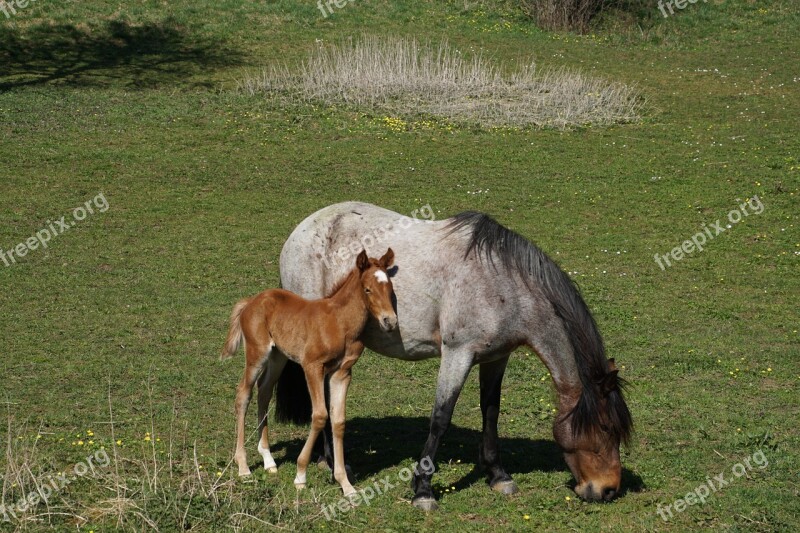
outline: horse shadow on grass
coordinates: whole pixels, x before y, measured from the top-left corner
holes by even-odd
[[[0,27],[0,93],[18,87],[57,84],[72,86],[96,86],[117,85],[130,89],[155,87],[160,85],[211,86],[207,73],[214,69],[243,64],[243,55],[220,40],[201,35],[170,18],[155,22],[134,23],[124,20],[115,20],[92,24],[57,24],[45,23],[22,27]],[[201,81],[186,82],[196,74]]]
[[[355,418],[347,421],[345,435],[346,462],[352,467],[356,483],[363,482],[388,469],[394,471],[393,477],[412,462],[418,460],[418,456],[428,436],[430,418],[393,416],[384,418]],[[559,446],[552,440],[500,437],[500,449],[502,462],[506,470],[511,476],[535,472],[569,472]],[[485,482],[485,475],[478,462],[478,446],[483,434],[480,430],[462,427],[452,424],[444,435],[437,453],[438,468],[445,464],[458,462],[475,465],[471,471],[451,486],[461,490],[479,482]],[[306,439],[279,440],[271,447],[274,452],[285,451],[284,459],[280,463],[294,465]],[[640,492],[645,486],[642,477],[623,467],[621,496],[629,492]],[[438,484],[434,475],[434,488]],[[574,479],[569,486],[574,488]]]

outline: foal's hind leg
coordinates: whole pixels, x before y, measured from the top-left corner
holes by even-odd
[[[309,463],[313,449],[314,444],[320,432],[324,427],[328,416],[324,396],[324,371],[321,364],[315,364],[304,368],[312,404],[312,416],[311,427],[308,438],[297,460],[297,474],[294,482],[296,487],[299,489],[305,488],[307,467]]]
[[[247,360],[244,374],[237,388],[235,404],[235,411],[237,430],[236,450],[234,458],[238,466],[239,476],[251,475],[247,462],[245,447],[245,417],[251,397],[253,387],[260,372],[266,351],[265,347],[253,344],[247,344],[246,350],[247,354]]]
[[[276,384],[284,368],[287,361],[286,356],[274,347],[267,356],[267,360],[265,368],[258,381],[258,409],[259,431],[260,438],[258,446],[258,451],[262,455],[264,462],[264,469],[272,473],[277,473],[277,466],[270,452],[269,443],[269,436],[267,420],[268,412],[268,407]]]

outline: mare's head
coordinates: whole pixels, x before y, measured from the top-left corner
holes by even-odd
[[[392,266],[394,258],[394,251],[390,247],[380,259],[369,258],[363,249],[356,259],[356,267],[360,273],[360,279],[361,285],[370,315],[375,318],[383,331],[390,332],[397,328],[398,321],[393,302],[393,286],[387,270]]]
[[[609,370],[582,392],[576,404],[564,413],[559,413],[554,426],[554,437],[563,450],[565,460],[577,482],[574,490],[582,499],[590,501],[610,501],[619,494],[621,480],[620,443],[628,440],[631,426],[630,414],[623,398],[621,389],[622,383],[612,358],[608,363]]]

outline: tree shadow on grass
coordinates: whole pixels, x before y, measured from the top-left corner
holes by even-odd
[[[387,469],[391,469],[397,473],[411,461],[416,461],[428,436],[430,419],[422,417],[405,417],[393,416],[384,418],[356,418],[347,421],[345,435],[346,462],[352,467],[357,482],[362,482]],[[559,446],[551,440],[500,437],[500,447],[502,462],[506,470],[511,476],[533,472],[569,472]],[[451,425],[442,439],[437,455],[437,464],[441,465],[459,460],[463,463],[475,464],[474,468],[454,484],[458,491],[485,479],[484,472],[478,464],[478,446],[482,435],[481,431]],[[272,447],[273,451],[286,450],[284,464],[294,464],[306,439],[279,440]],[[624,468],[620,495],[630,492],[640,492],[644,487],[644,481],[636,474]],[[434,486],[438,485],[434,475]],[[255,464],[254,469],[261,465]]]
[[[206,74],[213,69],[243,64],[242,54],[220,41],[195,34],[172,19],[168,18],[161,21],[135,24],[122,20],[115,20],[96,25],[44,24],[22,28],[0,27],[0,92],[18,87],[48,84],[63,84],[73,86],[96,86],[119,85],[128,88],[148,88],[167,84],[185,86],[209,86],[213,83],[206,80],[192,83],[187,79],[198,74]]]

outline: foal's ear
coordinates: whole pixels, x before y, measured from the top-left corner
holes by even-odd
[[[368,257],[366,251],[362,249],[362,250],[356,259],[356,265],[359,271],[363,272],[368,269],[370,265]]]
[[[609,358],[608,361],[609,370],[612,371],[618,370],[617,369],[614,358]]]
[[[394,253],[392,249],[388,248],[387,252],[380,258],[379,263],[384,270],[388,269],[393,263],[394,257]]]

